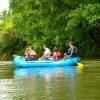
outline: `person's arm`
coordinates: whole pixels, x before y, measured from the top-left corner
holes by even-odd
[[[48,53],[48,51],[47,49],[44,53],[44,55],[39,59],[42,59],[46,57]]]
[[[70,55],[68,56],[72,57],[74,52],[74,47],[71,47],[70,50]]]
[[[66,55],[70,55],[70,48],[69,48],[67,53],[66,54]]]
[[[76,47],[75,48],[75,52],[77,55],[77,51],[78,51]]]
[[[56,52],[54,52],[53,55],[53,60],[55,58],[56,54]]]
[[[25,52],[24,56],[26,57],[24,58],[28,58],[28,52]]]
[[[42,59],[46,57],[45,53],[40,59]]]

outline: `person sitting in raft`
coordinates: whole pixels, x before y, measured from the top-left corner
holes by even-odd
[[[69,44],[70,48],[68,49],[68,53],[66,54],[65,52],[64,56],[64,59],[67,59],[71,57],[77,57],[77,48],[75,47],[73,42],[70,42]]]
[[[36,55],[37,55],[35,51],[33,50],[33,46],[30,46],[29,48],[28,55],[28,59],[29,61],[33,61],[36,60]]]
[[[57,47],[54,47],[53,50],[53,57],[49,60],[60,60],[61,58],[61,54],[58,50]]]
[[[50,58],[50,51],[46,44],[44,44],[43,47],[44,51],[45,50],[42,57],[38,59],[41,60],[49,60]]]
[[[53,54],[51,50],[50,52],[50,58],[54,57],[53,56]],[[44,56],[45,52],[45,50],[43,53]]]
[[[28,53],[29,49],[27,47],[26,50],[24,54],[25,57],[24,58],[25,61],[28,61]]]

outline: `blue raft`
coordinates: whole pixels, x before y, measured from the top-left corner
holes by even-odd
[[[55,67],[68,66],[76,66],[78,61],[79,62],[80,62],[80,58],[78,57],[76,57],[64,60],[54,61],[46,60],[40,61],[36,60],[38,61],[28,61],[22,60],[25,58],[22,56],[18,56],[16,57],[15,57],[13,61],[14,61],[14,64],[18,67],[52,67],[50,66]]]

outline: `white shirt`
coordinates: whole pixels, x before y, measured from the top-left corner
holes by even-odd
[[[44,54],[45,52],[46,58],[50,58],[50,52],[49,48],[46,48]]]

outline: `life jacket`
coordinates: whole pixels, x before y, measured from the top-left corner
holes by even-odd
[[[58,50],[56,53],[56,59],[60,60],[61,58],[61,54]]]
[[[50,56],[53,56],[53,54],[50,50]]]
[[[24,55],[26,59],[28,56],[28,52],[25,52]]]
[[[32,59],[37,57],[35,56],[37,55],[30,55],[30,59],[31,57]]]
[[[36,58],[36,54],[31,54],[32,50],[31,53],[30,51],[28,55],[30,59],[31,58],[33,58],[31,59]]]

